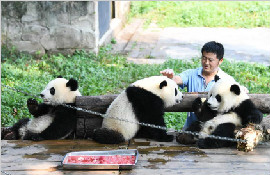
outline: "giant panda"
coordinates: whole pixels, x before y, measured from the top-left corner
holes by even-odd
[[[217,81],[211,90],[209,91],[207,103],[210,109],[217,112],[217,116],[205,122],[202,126],[200,133],[200,135],[206,135],[199,138],[198,143],[199,148],[214,148],[234,146],[236,145],[236,142],[227,141],[215,139],[207,138],[208,134],[225,137],[235,138],[235,132],[236,127],[246,127],[249,123],[260,124],[262,120],[263,115],[255,106],[245,91],[243,86],[240,86],[238,82],[229,81],[225,79],[220,79],[217,77],[215,77],[216,81]]]
[[[213,135],[225,137],[235,138],[234,132],[236,127],[245,127],[247,124],[252,123],[259,124],[262,120],[263,116],[261,112],[257,109],[245,91],[244,87],[239,85],[240,84],[232,80],[224,79],[220,79],[216,74],[215,79],[216,83],[208,93],[208,98],[204,101],[200,98],[195,99],[192,106],[194,111],[197,116],[199,121],[193,122],[187,130],[195,132],[199,132],[200,136],[197,142],[199,148],[210,148],[229,147],[237,144],[234,142],[221,140],[208,138],[207,135]],[[193,136],[186,134],[182,134],[180,142],[184,143],[195,143],[196,141]]]
[[[41,98],[43,99],[43,103],[38,104],[36,100],[31,98],[27,100],[27,105],[29,112],[33,115],[33,119],[25,118],[21,119],[10,128],[4,134],[1,134],[2,139],[12,139],[33,140],[37,141],[47,139],[63,139],[67,137],[75,130],[76,126],[76,109],[71,108],[63,105],[64,104],[74,106],[76,96],[82,96],[78,90],[78,84],[77,80],[73,79],[67,80],[59,76],[59,77],[49,82],[45,88],[40,94]]]
[[[128,88],[118,95],[118,96],[111,104],[107,110],[105,116],[103,120],[102,127],[94,131],[93,139],[99,143],[108,144],[117,144],[123,142],[128,141],[134,137],[148,138],[160,141],[168,142],[173,140],[173,135],[167,135],[166,130],[157,129],[145,126],[141,126],[136,122],[140,122],[162,126],[165,127],[164,117],[163,119],[165,107],[173,106],[174,105],[182,100],[182,93],[178,89],[177,84],[172,80],[164,76],[154,76],[146,78],[137,81],[131,84]],[[118,118],[130,121],[131,122],[122,121],[114,118]]]

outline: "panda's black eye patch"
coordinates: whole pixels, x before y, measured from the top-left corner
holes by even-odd
[[[53,87],[51,88],[50,89],[50,94],[53,95],[55,94],[55,88]]]
[[[220,95],[216,95],[216,97],[215,97],[219,103],[220,101],[221,103],[221,96]]]
[[[176,97],[178,93],[176,87],[175,90],[175,95]]]

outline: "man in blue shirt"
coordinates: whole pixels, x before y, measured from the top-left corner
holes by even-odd
[[[162,71],[160,71],[160,73],[167,77],[172,79],[182,88],[187,87],[187,91],[190,92],[207,92],[211,89],[215,82],[214,80],[214,76],[217,75],[221,78],[228,78],[234,80],[231,76],[222,71],[219,67],[222,63],[223,62],[224,50],[223,45],[214,41],[212,41],[205,44],[204,45],[201,50],[202,55],[201,60],[201,65],[203,66],[196,69],[189,69],[183,72],[178,75],[175,75],[173,70],[171,69],[166,69]],[[189,113],[188,112],[188,116],[183,128],[183,130],[187,129],[191,123],[197,120],[198,120],[196,116],[193,112]]]

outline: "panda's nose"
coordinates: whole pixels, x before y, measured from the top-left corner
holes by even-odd
[[[45,96],[42,94],[39,95],[43,98]]]

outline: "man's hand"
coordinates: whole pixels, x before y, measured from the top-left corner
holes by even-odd
[[[171,79],[174,77],[174,73],[173,69],[166,69],[159,72],[162,74],[162,75],[167,77]]]

